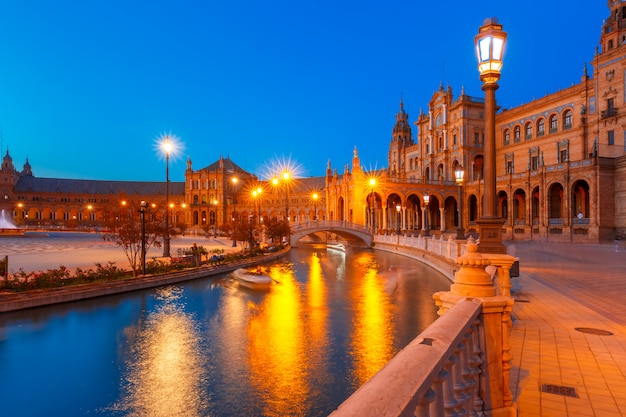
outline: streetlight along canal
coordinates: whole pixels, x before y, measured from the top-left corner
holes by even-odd
[[[434,292],[447,289],[449,284],[445,277],[417,262],[395,254],[369,250],[348,249],[347,253],[317,246],[295,249],[281,262],[267,267],[275,282],[269,291],[256,291],[240,288],[226,275],[163,288],[4,314],[0,318],[0,403],[6,416],[80,415],[105,416],[326,416],[436,318],[436,308],[431,296]]]

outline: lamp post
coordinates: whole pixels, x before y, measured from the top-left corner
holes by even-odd
[[[457,216],[457,220],[458,224],[457,229],[457,234],[456,238],[460,240],[465,239],[465,233],[464,228],[462,224],[463,197],[462,188],[464,176],[464,170],[460,166],[455,172],[455,180],[459,187],[459,206]]]
[[[288,171],[284,171],[282,175],[285,184],[286,196],[286,212],[285,217],[286,215],[286,221],[289,222],[289,187],[288,182],[290,178],[290,174]]]
[[[397,236],[399,236],[401,231],[401,224],[400,226],[401,220],[400,214],[401,212],[401,208],[402,208],[400,204],[398,204],[396,205],[397,217]]]
[[[237,214],[236,209],[236,187],[238,182],[238,178],[237,177],[233,177],[232,176],[231,181],[235,189],[232,193],[233,203],[233,214],[232,221],[233,225],[232,236],[233,238],[232,247],[236,247],[237,245],[235,229],[236,223]]]
[[[371,192],[371,194],[373,202],[372,207],[372,216],[371,225],[372,233],[376,235],[376,196],[374,191],[375,189],[376,183],[376,179],[374,178],[370,178],[369,180],[369,184]]]
[[[146,243],[145,220],[145,212],[149,204],[145,201],[141,201],[139,210],[141,219],[141,253],[142,271],[142,275],[146,275]]]
[[[317,201],[319,197],[318,193],[313,193],[312,198],[314,202],[314,214],[313,221],[316,221],[317,219]]]
[[[423,199],[425,205],[424,214],[424,237],[428,237],[429,235],[429,218],[428,220],[429,214],[428,209],[429,199],[429,195],[425,195],[424,194]]]
[[[482,89],[485,93],[485,141],[484,145],[485,153],[484,175],[485,187],[483,205],[483,214],[477,222],[479,229],[479,240],[478,250],[482,253],[506,253],[506,248],[502,243],[502,226],[504,222],[497,213],[496,186],[496,171],[495,124],[496,110],[495,91],[499,88],[498,83],[503,63],[502,58],[506,42],[507,33],[502,30],[502,25],[494,18],[485,19],[484,25],[479,28],[479,33],[475,36],[475,41],[480,79],[483,83]]]
[[[261,199],[262,189],[263,188],[259,187],[258,188],[252,191],[252,195],[256,203],[258,200],[258,210],[257,214],[258,214],[257,220],[257,224],[261,225]]]
[[[169,223],[169,161],[169,157],[172,150],[172,143],[169,137],[170,136],[166,136],[161,145],[166,157],[166,193],[165,216],[165,223],[163,253],[163,257],[170,257],[170,246]]]

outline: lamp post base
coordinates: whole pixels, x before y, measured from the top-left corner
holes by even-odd
[[[163,257],[170,257],[170,238],[171,237],[167,236],[165,238],[164,236],[163,251]]]
[[[479,236],[478,253],[507,254],[506,247],[502,242],[502,227],[504,223],[504,220],[500,218],[481,218],[476,221],[478,226]]]

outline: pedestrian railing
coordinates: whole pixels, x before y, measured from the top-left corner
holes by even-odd
[[[412,236],[374,235],[374,242],[392,245],[396,245],[419,249],[444,258],[453,263],[459,257],[465,254],[467,250],[467,241],[455,240],[451,234],[448,238],[434,236],[426,238],[419,236]]]
[[[385,417],[408,416],[424,417],[429,416],[479,416],[484,405],[479,391],[481,368],[484,358],[480,335],[485,333],[481,329],[481,302],[466,299],[457,303],[394,357],[372,378],[361,387],[332,413],[330,417],[367,416]]]

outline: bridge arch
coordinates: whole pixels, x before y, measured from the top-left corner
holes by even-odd
[[[370,247],[372,243],[372,234],[371,230],[364,226],[357,224],[344,221],[314,221],[312,222],[298,223],[291,226],[290,242],[290,246],[296,247],[299,240],[306,236],[320,232],[331,232],[337,234],[351,243]]]

